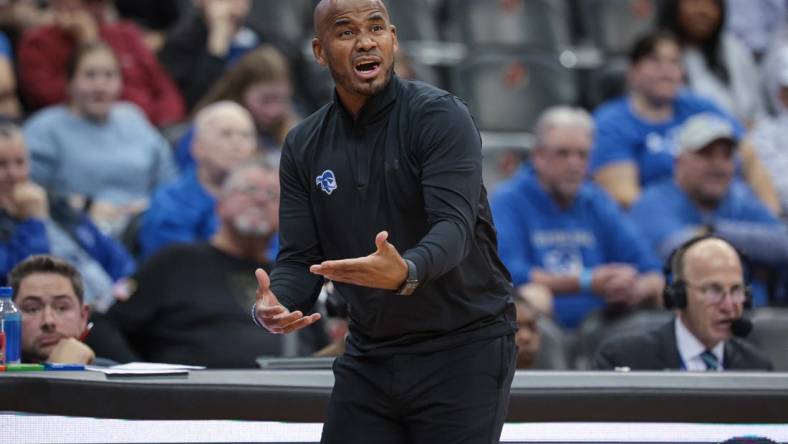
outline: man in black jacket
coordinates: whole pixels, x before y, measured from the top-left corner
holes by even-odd
[[[504,421],[516,355],[513,334],[516,329],[510,277],[497,255],[495,233],[481,175],[481,139],[467,109],[455,96],[427,85],[398,79],[393,73],[397,36],[384,4],[377,0],[322,0],[316,9],[313,49],[318,62],[329,67],[336,84],[335,100],[308,118],[288,135],[281,161],[280,253],[270,278],[261,270],[257,271],[259,287],[253,318],[272,333],[288,333],[316,321],[320,315],[307,315],[325,278],[330,280],[349,305],[350,321],[346,353],[334,362],[335,382],[322,442],[497,442]]]
[[[751,345],[740,339],[732,337],[732,330],[736,331],[735,322],[742,317],[744,304],[748,291],[744,280],[741,260],[736,250],[725,240],[712,236],[689,241],[673,253],[670,266],[673,278],[665,291],[665,303],[668,308],[675,307],[678,313],[674,320],[652,331],[629,336],[613,338],[602,345],[594,360],[594,369],[610,369],[627,367],[632,370],[649,370],[678,369],[694,371],[751,370],[772,370],[772,363]]]

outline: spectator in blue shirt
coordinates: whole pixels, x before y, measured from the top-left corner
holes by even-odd
[[[663,284],[660,266],[629,220],[610,197],[597,187],[584,181],[588,157],[593,137],[593,125],[590,115],[585,111],[564,107],[556,107],[546,111],[537,123],[536,132],[537,142],[532,155],[533,170],[525,166],[514,178],[500,186],[491,203],[498,234],[499,253],[510,272],[516,288],[530,282],[545,284],[556,296],[554,302],[555,318],[565,327],[574,329],[590,311],[607,306],[618,308],[657,303]]]
[[[704,112],[714,113],[730,121],[739,139],[742,135],[743,127],[711,101],[693,94],[682,88],[683,74],[679,44],[673,34],[659,32],[645,36],[636,42],[629,56],[630,66],[627,74],[629,93],[599,106],[594,114],[597,131],[591,156],[590,171],[595,181],[611,194],[614,199],[626,209],[637,200],[644,186],[672,177],[676,143],[675,136],[682,124],[693,115]],[[742,174],[773,211],[779,211],[779,200],[767,173],[755,155],[751,144],[745,142],[741,148]]]
[[[678,136],[679,152],[676,162],[675,178],[662,181],[647,188],[638,202],[633,207],[630,213],[655,251],[664,258],[679,245],[696,235],[710,230],[729,241],[748,256],[755,263],[771,266],[785,266],[788,262],[788,235],[782,223],[759,200],[747,186],[734,178],[735,165],[734,156],[737,144],[736,132],[730,122],[714,114],[704,113],[689,119]]]
[[[256,133],[252,117],[246,109],[234,102],[225,101],[206,106],[195,118],[195,139],[192,150],[197,165],[183,173],[174,181],[159,188],[155,193],[149,208],[143,217],[139,235],[140,256],[145,258],[166,245],[178,242],[190,242],[209,239],[218,229],[215,198],[229,172],[236,166],[250,159],[256,151]]]
[[[0,283],[5,282],[4,276],[16,265],[30,255],[48,253],[66,259],[79,268],[84,278],[85,302],[97,311],[104,312],[118,298],[124,297],[122,285],[116,285],[134,272],[134,261],[122,245],[99,231],[86,214],[73,209],[65,197],[49,194],[41,186],[29,180],[30,173],[27,150],[21,130],[14,124],[3,122],[0,126]]]

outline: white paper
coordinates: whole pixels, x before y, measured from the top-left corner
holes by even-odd
[[[206,368],[202,366],[196,366],[173,364],[138,362],[132,363],[124,364],[108,367],[86,366],[87,370],[102,372],[107,375],[170,375],[187,374],[191,370],[198,370]]]

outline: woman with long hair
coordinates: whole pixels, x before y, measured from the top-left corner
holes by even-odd
[[[236,102],[247,109],[253,117],[258,134],[259,150],[263,155],[276,161],[287,134],[300,120],[294,108],[293,91],[289,68],[285,57],[274,46],[264,45],[247,54],[219,80],[195,108],[195,112],[213,103],[228,100]],[[183,169],[193,164],[190,149],[193,132],[191,128],[178,144],[176,155],[179,166]]]
[[[685,70],[688,86],[697,93],[707,97],[740,120],[748,127],[765,111],[757,66],[751,53],[737,37],[724,29],[726,10],[725,0],[664,0],[659,18],[660,27],[670,31],[678,37],[682,50],[682,60]]]

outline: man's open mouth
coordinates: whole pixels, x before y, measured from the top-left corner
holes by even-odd
[[[363,61],[356,64],[354,68],[355,71],[358,76],[364,79],[368,79],[373,78],[377,75],[380,69],[380,62],[376,61]]]

